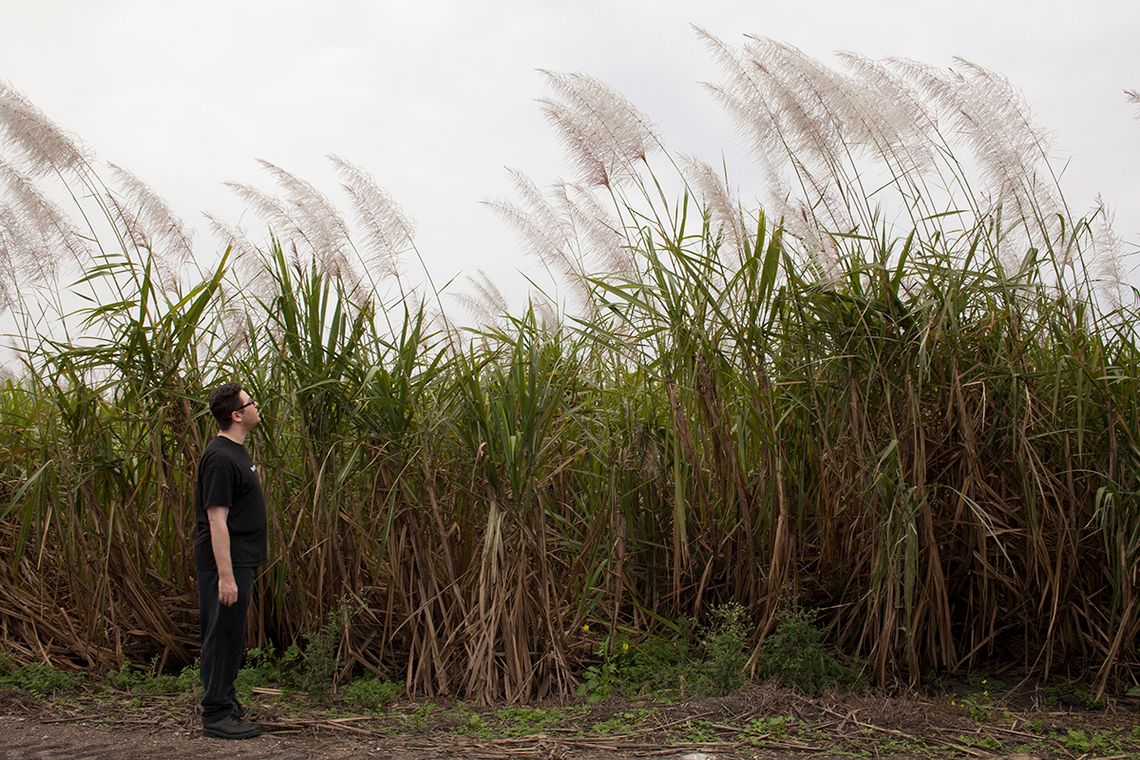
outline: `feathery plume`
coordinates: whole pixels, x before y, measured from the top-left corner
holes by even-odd
[[[905,156],[905,160],[900,159],[900,166],[905,169],[909,167],[921,172],[935,164],[935,155],[931,145],[931,133],[938,133],[938,123],[928,107],[909,87],[881,63],[851,52],[840,52],[838,56],[850,74],[863,90],[858,117],[868,127],[870,138],[881,145],[882,152]]]
[[[575,240],[572,228],[546,199],[530,179],[519,171],[508,169],[514,181],[516,190],[524,206],[508,201],[483,201],[486,205],[498,214],[520,234],[529,249],[529,253],[536,258],[557,278],[564,279],[575,294],[584,304],[589,302],[586,281],[589,273],[581,258],[580,251],[575,251]]]
[[[837,75],[791,46],[760,37],[751,37],[744,47],[744,56],[765,87],[769,97],[775,100],[793,141],[793,150],[798,156],[808,152],[822,162],[838,166],[846,147],[853,141],[844,134],[849,128],[848,120],[835,112],[829,103],[828,90],[836,86]]]
[[[584,121],[579,115],[563,105],[547,100],[541,100],[543,111],[550,123],[557,129],[564,147],[569,155],[575,172],[581,181],[590,186],[611,187],[611,165],[612,157],[599,153],[594,143],[595,137],[591,133],[589,123]]]
[[[1114,214],[1099,194],[1096,199],[1096,207],[1092,215],[1095,221],[1092,227],[1093,239],[1093,252],[1099,291],[1113,308],[1121,308],[1124,294],[1128,291],[1127,273],[1124,266],[1124,256],[1121,239],[1114,229]]]
[[[262,220],[270,224],[278,234],[286,232],[303,238],[303,232],[297,222],[292,218],[284,205],[278,200],[249,184],[233,182],[223,183],[249,205],[251,211]]]
[[[115,211],[117,227],[121,225],[121,232],[125,232],[125,238],[130,241],[136,250],[144,250],[153,252],[154,245],[147,227],[141,218],[141,211],[136,208],[127,207],[118,196],[111,192],[107,192],[105,196],[107,208]],[[159,256],[152,256],[152,261],[157,262]]]
[[[891,154],[898,156],[897,175],[913,189],[907,205],[922,208],[920,223],[930,232],[939,231],[939,240],[947,240],[940,212],[955,210],[962,204],[974,208],[973,193],[963,169],[953,157],[952,149],[934,110],[919,93],[886,65],[852,53],[839,53],[840,57],[848,71],[864,85],[878,107],[889,113],[884,119],[890,124],[898,142],[890,147]]]
[[[231,351],[248,347],[252,332],[252,316],[255,312],[250,302],[245,285],[240,291],[223,282],[218,289],[217,307],[218,319],[218,331],[223,342]],[[271,323],[268,329],[274,329]]]
[[[292,252],[293,262],[299,267],[303,266],[297,246],[298,239],[306,245],[312,260],[319,270],[338,279],[345,288],[351,298],[359,297],[363,291],[364,285],[359,275],[351,265],[342,250],[326,248],[329,233],[322,222],[315,227],[307,226],[302,216],[307,211],[294,204],[287,204],[248,184],[230,182],[225,184],[241,197],[259,217],[268,222],[283,244],[288,244]]]
[[[947,71],[904,59],[890,58],[887,65],[918,89],[946,120],[955,134],[971,149],[978,163],[979,175],[985,185],[983,192],[993,199],[991,209],[980,209],[984,215],[1000,207],[1026,237],[1034,240],[1036,232],[1051,233],[1036,229],[1037,220],[1054,218],[1061,205],[1051,190],[1039,180],[1039,165],[1048,158],[1049,137],[1031,123],[1027,105],[1007,80],[977,65],[958,59],[955,68]],[[1005,257],[1008,263],[1019,260],[1023,243],[1016,234],[1006,238]]]
[[[508,169],[514,181],[516,192],[523,202],[524,207],[508,201],[484,202],[503,217],[520,233],[530,249],[530,253],[547,266],[561,271],[566,270],[572,274],[577,272],[568,253],[570,241],[557,214],[531,180],[519,171]]]
[[[17,280],[15,269],[12,265],[13,251],[11,250],[14,244],[10,239],[8,231],[4,222],[0,219],[0,313],[15,308],[16,304],[14,298],[15,293],[13,289]],[[4,210],[0,209],[0,218]]]
[[[703,206],[709,211],[711,232],[716,237],[721,238],[720,256],[722,261],[739,261],[745,247],[744,242],[743,219],[739,201],[733,197],[722,176],[708,164],[693,157],[685,157],[683,166],[688,182],[703,195]]]
[[[572,230],[578,248],[583,252],[583,257],[598,263],[590,268],[612,274],[629,274],[635,272],[637,267],[633,252],[620,228],[620,224],[611,212],[600,203],[594,193],[589,188],[579,184],[558,183],[553,190],[555,197],[564,210],[564,215]]]
[[[19,303],[19,289],[17,284],[22,281],[23,260],[29,247],[24,228],[13,208],[0,204],[0,313],[9,309],[15,310]]]
[[[611,187],[638,176],[636,162],[644,162],[649,154],[660,144],[655,126],[617,91],[594,78],[578,73],[562,73],[540,70],[548,84],[562,100],[540,99],[544,113],[557,130],[583,182],[589,186]]]
[[[342,180],[342,187],[349,197],[356,215],[357,222],[364,231],[368,254],[363,262],[369,272],[377,272],[383,277],[399,277],[401,257],[414,248],[414,225],[404,211],[386,191],[380,187],[370,175],[355,165],[338,156],[330,154],[326,157],[335,167]]]
[[[0,275],[5,280],[0,287],[0,310],[26,304],[29,299],[29,290],[39,287],[53,284],[56,276],[56,264],[51,247],[57,241],[51,230],[39,226],[17,207],[0,203]]]
[[[1058,180],[1049,162],[1053,140],[1052,135],[1033,121],[1031,109],[1021,92],[1004,76],[961,58],[954,58],[956,67],[964,72],[973,89],[991,93],[990,107],[995,115],[995,126],[1006,125],[1002,133],[1014,154],[1022,157],[1021,182],[1017,184],[1019,212],[1023,206],[1030,210],[1018,220],[1028,240],[1021,248],[1013,251],[1020,258],[1025,249],[1039,241],[1044,244],[1061,237],[1067,220],[1072,220],[1072,215],[1061,193]],[[1014,186],[1014,177],[1006,180]]]
[[[822,86],[815,81],[824,69],[793,48],[760,38],[753,38],[745,47],[746,59],[780,114],[785,145],[789,148],[787,157],[821,226],[828,231],[847,232],[860,228],[859,220],[869,227],[869,213],[854,198],[861,198],[863,193],[846,194],[858,181],[860,170],[853,162],[845,119],[828,106],[828,101],[821,93],[829,88],[826,81]],[[823,217],[818,210],[826,211]]]
[[[276,287],[271,274],[267,268],[260,253],[242,229],[225,223],[208,213],[203,213],[216,239],[225,247],[231,250],[228,266],[236,275],[244,290],[256,298],[267,300],[272,296]]]
[[[162,198],[146,183],[134,174],[118,165],[109,164],[125,202],[115,204],[133,210],[133,217],[147,231],[147,236],[154,245],[152,253],[159,257],[166,268],[173,273],[193,260],[193,248],[190,234],[181,219],[177,217]]]
[[[937,124],[920,98],[881,65],[853,55],[841,56],[850,75],[840,73],[789,45],[767,40],[753,43],[752,48],[764,56],[770,70],[777,73],[825,131],[832,134],[826,141],[834,153],[835,167],[823,161],[817,167],[825,176],[834,175],[843,181],[834,183],[843,202],[843,215],[837,219],[841,227],[857,220],[864,231],[871,232],[882,208],[879,193],[886,188],[893,188],[897,202],[892,208],[895,213],[908,215],[910,224],[931,230],[941,229],[939,213],[944,209],[925,175],[934,168],[938,186],[948,184],[939,172],[930,133],[937,135]]]
[[[73,229],[69,220],[62,210],[42,193],[31,178],[0,159],[0,187],[11,201],[14,212],[24,225],[36,230],[43,244],[38,247],[38,259],[35,263],[35,270],[45,272],[45,281],[55,278],[59,258],[63,251],[70,253],[73,259],[82,265],[89,261],[90,252],[88,246]]]
[[[258,163],[272,175],[285,193],[285,199],[290,215],[304,231],[304,239],[309,242],[313,254],[321,270],[341,279],[351,279],[355,274],[345,252],[351,245],[346,224],[343,219],[326,197],[308,182],[268,161],[259,159]]]
[[[124,241],[129,240],[136,251],[146,251],[149,255],[149,265],[153,271],[153,282],[157,282],[165,291],[177,293],[181,291],[181,282],[176,265],[162,254],[162,246],[156,242],[151,233],[153,228],[143,219],[143,212],[140,208],[127,205],[121,197],[108,190],[105,194],[106,209],[114,212],[115,225]]]
[[[247,345],[250,335],[250,325],[254,302],[270,303],[277,291],[277,284],[262,255],[241,228],[227,224],[209,213],[203,213],[214,236],[224,247],[230,250],[228,262],[229,271],[235,275],[237,287],[231,286],[228,281],[221,284],[219,291],[218,307],[220,332],[227,346],[234,348]]]
[[[725,108],[736,126],[748,139],[753,153],[761,165],[772,167],[781,165],[792,150],[784,131],[780,115],[773,107],[757,71],[726,43],[699,27],[693,27],[727,77],[727,82],[722,85],[704,84],[715,98]]]
[[[702,29],[694,27],[728,78],[724,85],[705,85],[727,111],[748,141],[761,169],[769,179],[769,207],[779,215],[788,232],[803,241],[812,257],[828,271],[834,270],[834,261],[829,261],[836,250],[830,231],[848,231],[855,225],[832,189],[832,183],[818,180],[815,175],[821,170],[828,177],[841,178],[836,151],[811,123],[812,118],[790,89],[770,71],[771,63],[765,63],[759,41],[754,41],[748,54],[738,53],[722,41]],[[802,201],[792,204],[783,179],[787,167],[800,187]],[[807,161],[820,165],[820,169],[812,171]]]
[[[0,81],[0,140],[12,148],[28,171],[35,176],[43,176],[54,172],[71,173],[86,176],[91,160],[85,149],[22,95],[10,86]]]
[[[476,273],[467,275],[467,284],[472,292],[463,292],[453,293],[452,297],[468,310],[476,319],[489,324],[499,322],[505,314],[509,312],[508,304],[501,290],[487,274],[484,270],[480,269]]]

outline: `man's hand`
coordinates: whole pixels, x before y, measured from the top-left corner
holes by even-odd
[[[230,551],[230,538],[228,530],[227,519],[229,511],[228,507],[222,506],[212,506],[206,509],[211,533],[211,542],[219,577],[218,586],[218,597],[221,605],[230,606],[236,603],[238,596],[238,592],[233,573]]]
[[[232,576],[228,577],[220,577],[218,583],[218,596],[220,604],[224,606],[230,606],[236,603],[238,596],[238,591],[235,580]]]

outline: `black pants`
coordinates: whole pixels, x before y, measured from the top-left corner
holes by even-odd
[[[218,574],[216,569],[198,568],[198,581],[202,648],[200,662],[200,671],[203,694],[201,701],[203,724],[216,722],[239,710],[234,684],[243,658],[246,640],[247,616],[256,568],[234,568],[234,577],[239,592],[235,605],[222,606],[218,599]]]

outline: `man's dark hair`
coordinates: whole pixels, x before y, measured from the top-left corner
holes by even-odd
[[[241,404],[240,395],[243,389],[238,382],[226,382],[216,387],[210,392],[209,399],[210,410],[222,431],[227,430],[232,424],[232,412],[237,411]]]

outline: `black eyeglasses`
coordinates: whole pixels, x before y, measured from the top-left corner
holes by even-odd
[[[259,405],[257,401],[251,399],[250,401],[237,407],[234,411],[240,411],[245,408],[252,405],[259,408]]]

